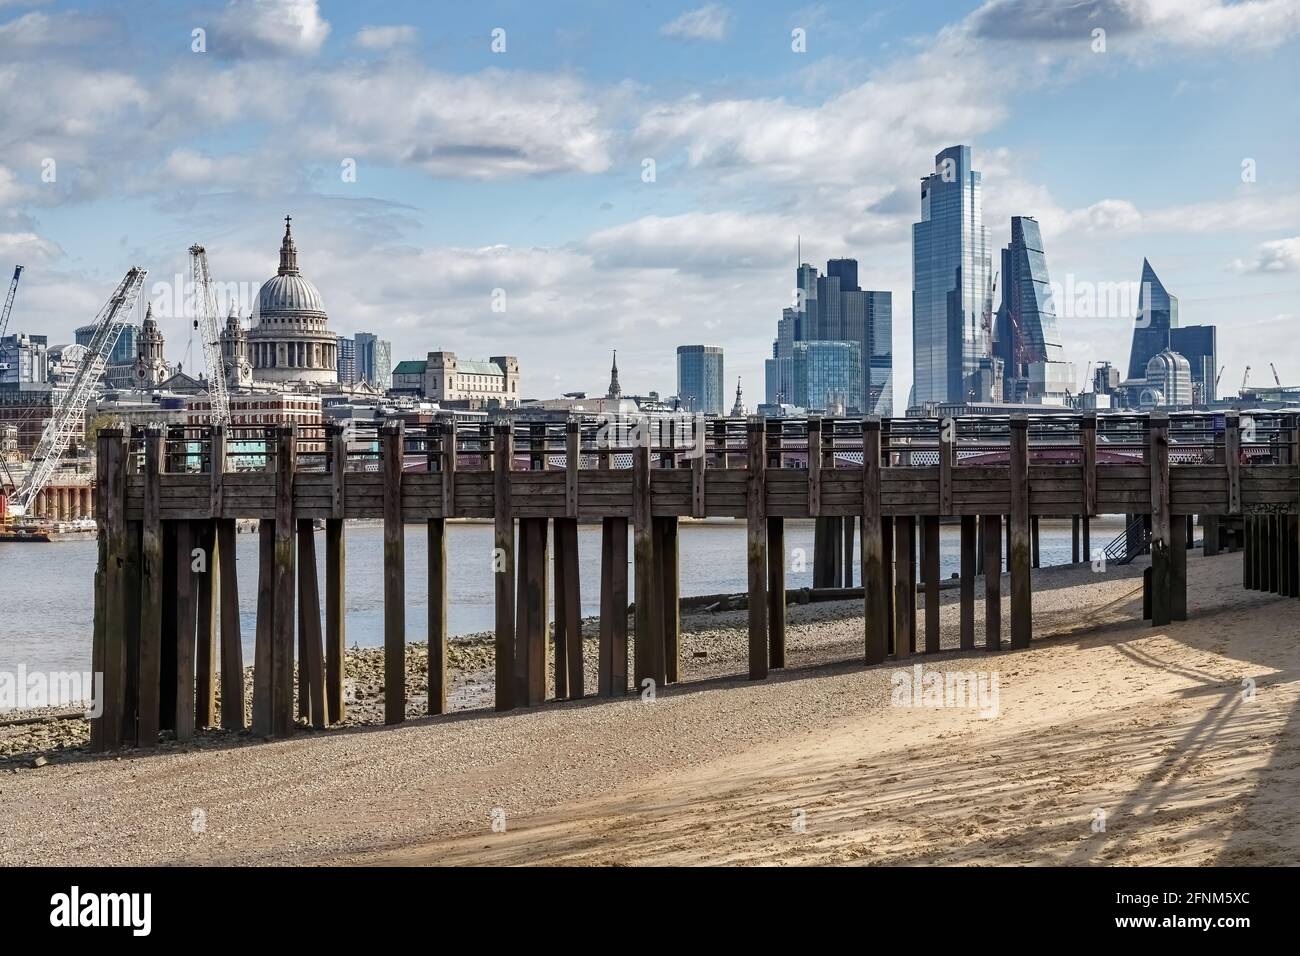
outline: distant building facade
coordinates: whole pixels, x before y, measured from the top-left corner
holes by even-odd
[[[862,394],[862,369],[861,348],[858,342],[826,340],[795,342],[793,349],[794,404],[814,413],[842,416],[858,410],[857,404]]]
[[[513,407],[519,403],[519,365],[515,356],[493,356],[488,361],[462,360],[453,351],[429,352],[426,359],[401,361],[393,370],[391,388],[394,392],[421,396],[437,402],[466,402],[479,401],[488,404],[496,403],[503,407]]]
[[[381,393],[393,388],[393,372],[391,343],[370,333],[357,333],[354,338],[355,380],[364,381]]]
[[[724,357],[722,348],[700,345],[686,345],[677,347],[677,395],[684,410],[711,415],[722,415],[725,409],[724,400]]]
[[[1217,327],[1211,324],[1170,328],[1169,347],[1186,358],[1189,364],[1193,393],[1193,403],[1206,404],[1217,401]]]
[[[1002,401],[1010,403],[1049,404],[1065,405],[1070,401],[1073,387],[1073,368],[1066,362],[1051,291],[1049,274],[1039,224],[1031,217],[1019,216],[1011,219],[1011,243],[1001,251],[1002,300],[993,329],[992,354],[1002,362]]]
[[[356,343],[354,339],[340,336],[338,340],[338,381],[341,386],[348,386],[356,384],[358,380],[356,360]]]
[[[1139,307],[1133,331],[1127,377],[1131,379],[1145,379],[1148,364],[1153,357],[1170,346],[1169,331],[1178,326],[1178,299],[1166,290],[1148,260],[1144,258],[1139,297]]]

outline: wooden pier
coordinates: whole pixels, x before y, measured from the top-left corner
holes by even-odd
[[[984,649],[1002,649],[1001,568],[1009,570],[1009,647],[1028,647],[1033,635],[1033,575],[1039,517],[1073,518],[1075,560],[1093,558],[1087,519],[1100,514],[1138,515],[1139,543],[1151,553],[1147,601],[1154,626],[1186,617],[1186,555],[1191,517],[1238,516],[1245,528],[1243,585],[1300,597],[1300,465],[1296,417],[1228,415],[852,420],[681,419],[485,425],[441,421],[415,431],[395,423],[347,439],[339,429],[197,429],[99,434],[96,479],[100,558],[95,579],[94,670],[104,673],[104,715],[92,723],[92,749],[156,745],[160,729],[184,740],[203,727],[244,728],[244,670],[234,549],[236,519],[259,520],[252,730],[267,737],[289,735],[300,720],[324,728],[344,717],[346,522],[366,518],[383,521],[385,720],[405,719],[406,589],[428,589],[429,714],[447,708],[447,519],[494,520],[494,551],[481,559],[495,580],[496,709],[502,710],[588,696],[617,697],[679,680],[679,519],[729,516],[747,523],[748,677],[759,681],[785,664],[785,519],[812,518],[841,535],[820,547],[819,562],[839,561],[839,583],[851,585],[855,562],[864,600],[861,662],[871,665],[939,651],[940,521],[960,525],[960,648],[976,648],[976,577],[984,574]],[[588,687],[583,669],[577,523],[602,523],[598,681]],[[428,580],[405,578],[406,525],[427,526]],[[628,661],[628,529],[632,531],[635,654]],[[325,533],[323,595],[312,535],[320,523]]]

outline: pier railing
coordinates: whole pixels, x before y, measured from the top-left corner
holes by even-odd
[[[298,716],[320,726],[342,719],[345,521],[383,520],[386,720],[405,716],[405,524],[424,524],[429,552],[429,712],[446,709],[446,520],[493,520],[495,546],[483,565],[496,581],[496,706],[510,707],[584,695],[577,561],[577,522],[603,523],[598,695],[678,680],[678,521],[726,516],[747,521],[749,676],[759,680],[785,660],[785,518],[841,521],[860,533],[864,612],[863,661],[872,665],[917,651],[917,534],[924,587],[924,652],[939,651],[938,600],[939,521],[961,523],[961,648],[975,647],[974,580],[979,567],[1000,568],[1004,530],[1011,578],[1010,645],[1027,646],[1031,630],[1031,530],[1041,515],[1082,520],[1101,513],[1148,516],[1152,556],[1151,617],[1158,625],[1185,616],[1186,516],[1237,516],[1268,524],[1251,541],[1268,541],[1283,581],[1298,578],[1293,551],[1300,473],[1295,415],[1229,415],[980,417],[956,419],[571,419],[566,422],[459,422],[448,416],[417,426],[172,427],[165,430],[99,433],[100,538],[95,654],[112,705],[96,725],[96,746],[150,745],[163,727],[183,738],[217,719],[216,686],[222,684],[221,724],[242,728],[244,713],[234,535],[237,518],[260,521],[253,727],[268,736],[292,730],[295,662]],[[1002,647],[999,576],[985,576],[985,647]],[[636,654],[628,671],[628,528],[634,532]],[[321,521],[327,534],[323,610],[311,535]],[[202,568],[184,558],[197,552],[208,558]],[[555,625],[547,632],[553,590]]]

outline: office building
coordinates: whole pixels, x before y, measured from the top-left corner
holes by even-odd
[[[861,398],[863,368],[860,345],[856,342],[824,340],[794,343],[793,350],[794,404],[813,413],[841,416],[860,413],[857,404]]]
[[[711,415],[722,415],[724,411],[724,361],[722,348],[699,345],[685,345],[677,347],[677,396],[684,410]]]
[[[459,402],[486,406],[513,407],[519,403],[519,365],[515,356],[494,356],[485,361],[459,359],[453,351],[428,352],[426,359],[401,361],[393,370],[391,390],[397,393],[420,396],[441,403]]]
[[[1066,362],[1050,286],[1050,280],[1039,223],[1031,217],[1013,217],[1011,221],[1011,242],[1001,253],[1002,299],[993,329],[993,355],[1002,362],[1002,401],[1010,403],[1048,404],[1065,405],[1071,400],[1073,388],[1073,368]]]
[[[356,344],[354,339],[340,336],[338,342],[338,369],[339,385],[344,386],[350,386],[358,383],[356,359]]]
[[[393,372],[391,343],[372,334],[362,332],[355,335],[355,352],[356,380],[364,381],[381,393],[393,388]]]
[[[1170,330],[1178,327],[1178,299],[1166,290],[1148,260],[1144,258],[1139,296],[1139,307],[1133,331],[1127,377],[1134,380],[1145,378],[1149,361],[1157,354],[1170,346]]]
[[[1217,400],[1217,327],[1211,324],[1171,328],[1169,332],[1169,348],[1185,357],[1189,363],[1193,396],[1192,401],[1196,404],[1207,404]]]
[[[996,397],[986,393],[999,377],[991,356],[992,271],[987,232],[982,219],[982,175],[971,168],[971,148],[959,145],[937,153],[934,172],[921,181],[921,220],[913,225],[913,351],[915,403],[988,401]]]

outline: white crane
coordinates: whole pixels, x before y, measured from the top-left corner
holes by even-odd
[[[86,405],[107,364],[107,360],[129,318],[144,283],[147,271],[134,266],[126,274],[94,322],[94,333],[77,368],[71,385],[61,397],[32,456],[32,464],[26,478],[7,508],[14,516],[23,516],[51,478],[73,437],[84,430],[83,418]]]
[[[23,265],[17,265],[14,270],[13,276],[6,300],[0,311],[0,338],[3,338],[6,332],[13,306],[20,277],[24,269]]]
[[[195,322],[200,334],[209,377],[210,421],[212,425],[227,425],[230,419],[229,398],[222,354],[220,334],[221,330],[216,301],[205,250],[202,245],[197,244],[190,246],[191,272],[195,298],[196,318]]]

